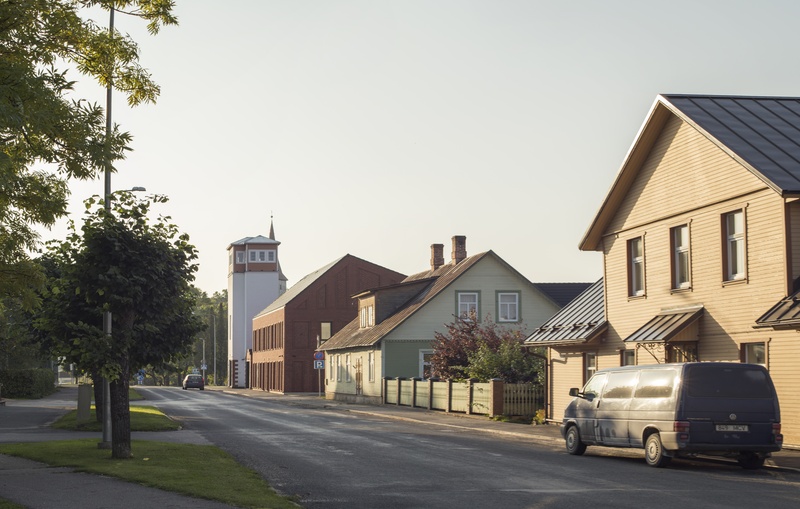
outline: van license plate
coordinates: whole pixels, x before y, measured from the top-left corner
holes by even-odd
[[[749,426],[745,424],[716,424],[716,431],[725,432],[749,432]]]

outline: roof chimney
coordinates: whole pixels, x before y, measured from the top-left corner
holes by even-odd
[[[443,252],[444,246],[443,244],[431,244],[431,270],[435,270],[444,265],[444,256]]]
[[[454,264],[457,264],[464,260],[467,256],[466,247],[466,236],[461,236],[457,235],[452,237],[452,260]]]

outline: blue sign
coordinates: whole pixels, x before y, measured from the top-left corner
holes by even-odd
[[[324,360],[314,360],[314,369],[319,370],[324,370]]]
[[[317,360],[324,360],[324,352],[314,352],[314,359]]]

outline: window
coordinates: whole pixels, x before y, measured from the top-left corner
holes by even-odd
[[[690,269],[689,232],[688,225],[682,225],[671,229],[673,289],[683,289],[690,288]]]
[[[724,277],[725,281],[733,281],[745,279],[746,274],[744,213],[743,209],[723,215],[724,241],[724,254],[723,258],[724,270]]]
[[[642,296],[645,294],[644,287],[644,260],[643,237],[638,237],[628,241],[628,255],[629,277],[629,296]]]
[[[332,335],[332,326],[331,322],[320,322],[320,341],[323,342],[329,339]]]
[[[636,384],[638,372],[620,372],[618,373],[611,373],[603,391],[603,399],[628,399],[632,397],[634,388]]]
[[[464,319],[470,319],[474,316],[476,320],[479,315],[479,292],[457,292],[457,317]]]
[[[375,352],[368,352],[368,379],[371,383],[375,381]]]
[[[341,355],[337,355],[336,358],[336,379],[337,381],[341,381]]]
[[[335,356],[331,355],[326,355],[326,360],[328,375],[328,380],[335,381]]]
[[[762,342],[757,343],[747,343],[741,345],[741,357],[743,362],[747,363],[758,364],[766,367],[766,344]]]
[[[694,362],[698,360],[697,351],[697,342],[686,342],[684,343],[667,344],[667,362],[673,363],[680,362]]]
[[[359,312],[360,323],[360,327],[363,328],[370,327],[374,326],[374,305],[368,305],[362,306]]]
[[[520,299],[519,292],[498,292],[498,322],[519,322],[519,301]]]
[[[266,262],[275,263],[275,250],[249,250],[249,261],[257,263],[268,263]]]
[[[434,354],[434,350],[419,350],[419,376],[425,379],[430,379],[432,376],[432,359]]]
[[[588,352],[584,354],[584,382],[588,381],[594,374],[597,370],[597,364],[596,353]]]
[[[244,264],[245,262],[245,252],[243,251],[240,251],[236,252],[236,263],[239,264]]]
[[[635,365],[635,350],[620,350],[620,365],[623,366],[631,365]]]
[[[351,381],[351,355],[346,353],[345,358],[345,379],[346,383]]]

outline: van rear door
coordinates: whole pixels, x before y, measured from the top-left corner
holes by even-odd
[[[683,377],[683,403],[681,420],[690,421],[690,446],[710,447],[719,446],[725,449],[735,450],[738,445],[750,450],[754,447],[775,445],[773,424],[781,422],[776,394],[767,370],[760,365],[727,363],[702,363],[687,365]]]

